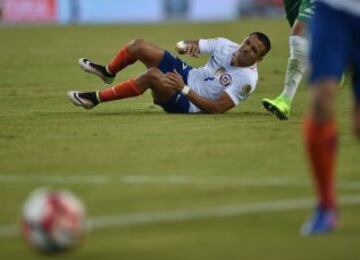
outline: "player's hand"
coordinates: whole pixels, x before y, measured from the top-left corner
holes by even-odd
[[[181,54],[187,54],[192,57],[199,57],[200,50],[198,42],[194,41],[181,41],[177,43],[175,48],[178,53]]]
[[[190,41],[192,42],[188,42],[187,47],[186,53],[190,56],[193,57],[197,57],[197,58],[199,57],[200,49],[198,43],[196,42]]]
[[[165,80],[164,79],[165,86],[173,89],[177,91],[181,91],[184,88],[185,84],[183,80],[181,75],[175,70],[173,71],[175,72],[170,72],[166,73]]]

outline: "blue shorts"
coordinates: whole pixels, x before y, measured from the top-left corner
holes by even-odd
[[[175,93],[168,102],[164,104],[159,104],[166,112],[171,113],[189,113],[189,111],[190,103],[187,97],[180,93]]]
[[[321,80],[331,78],[339,80],[343,72],[351,65],[353,76],[353,87],[356,100],[360,102],[360,17],[334,9],[323,3],[319,2],[315,2],[315,13],[314,18],[311,23],[311,42],[310,63],[311,67],[310,74],[310,83],[315,83]]]
[[[175,70],[181,75],[185,84],[187,84],[187,80],[188,74],[192,67],[188,65],[180,59],[171,55],[169,52],[165,51],[164,56],[157,68],[161,70],[163,73],[172,72]],[[170,100],[164,104],[159,104],[166,112],[173,113],[188,113],[190,105],[188,98],[180,93],[177,93],[172,96]]]

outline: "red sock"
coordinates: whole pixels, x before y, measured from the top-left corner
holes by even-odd
[[[99,97],[101,102],[105,102],[120,99],[136,96],[141,95],[140,91],[136,85],[135,79],[131,79],[129,80],[121,83],[110,88],[105,89],[99,92]]]
[[[120,71],[129,65],[133,64],[137,59],[134,57],[132,57],[128,50],[128,49],[127,45],[120,50],[107,67],[109,73],[115,75]]]
[[[336,125],[334,119],[323,123],[319,123],[310,118],[309,118],[304,121],[303,126],[306,150],[309,158],[315,182],[320,205],[322,207],[326,209],[332,209],[336,207],[335,194],[335,184],[334,175],[335,161],[337,146],[337,142]]]

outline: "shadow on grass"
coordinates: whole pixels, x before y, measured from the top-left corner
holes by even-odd
[[[141,110],[125,109],[127,110],[111,111],[90,111],[82,110],[71,112],[68,111],[64,112],[36,112],[31,115],[37,118],[76,118],[80,117],[84,118],[105,117],[134,117],[151,116],[162,117],[169,118],[167,117],[187,118],[191,119],[202,118],[212,118],[216,119],[227,118],[269,118],[273,116],[267,112],[257,111],[235,111],[229,112],[222,114],[207,114],[203,113],[189,114],[175,114],[169,113],[159,110]]]
[[[174,117],[195,118],[199,118],[203,117],[210,118],[227,118],[250,117],[256,117],[267,118],[273,116],[267,112],[255,111],[236,111],[228,113],[220,114],[208,114],[204,113],[188,114],[174,114],[161,111],[144,110],[140,111],[132,110],[126,110],[128,111],[122,110],[124,111],[99,112],[87,114],[93,116],[145,116],[143,115],[149,116],[153,115],[157,116],[168,117]]]

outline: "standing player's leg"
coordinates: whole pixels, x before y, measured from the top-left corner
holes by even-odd
[[[147,42],[141,39],[136,39],[123,46],[111,61],[108,65],[102,65],[88,59],[84,58],[79,59],[79,64],[81,68],[85,71],[96,75],[100,77],[105,83],[110,84],[113,80],[118,72],[139,60],[148,68],[152,67],[156,67],[161,61],[164,55],[164,50],[160,48],[153,44]]]
[[[360,139],[360,95],[359,97],[359,101],[358,99],[354,106],[354,131],[357,137]]]
[[[356,40],[353,41],[353,51],[351,55],[352,59],[352,70],[353,74],[352,76],[354,97],[354,131],[357,137],[360,139],[360,36],[359,38],[360,32],[360,18],[358,18],[357,21],[358,22],[354,21],[355,26],[353,27],[357,28],[352,30],[356,30],[353,34],[353,35],[357,35]]]
[[[317,206],[313,214],[307,222],[302,226],[300,231],[302,235],[309,235],[326,232],[330,231],[336,227],[336,211],[335,188],[335,164],[337,148],[337,140],[336,123],[334,117],[334,102],[337,80],[331,79],[329,80],[323,80],[314,84],[312,91],[312,102],[310,115],[304,120],[303,127],[303,132],[307,156],[308,156],[317,197]]]
[[[262,99],[263,107],[272,113],[282,120],[285,120],[289,118],[291,109],[291,105],[298,87],[299,86],[305,72],[307,65],[308,41],[305,35],[306,35],[307,25],[313,14],[313,3],[309,0],[301,0],[301,4],[299,0],[285,0],[285,8],[287,13],[287,17],[291,26],[291,34],[289,38],[290,58],[289,56],[283,90],[281,94],[276,99]]]
[[[317,206],[312,217],[302,226],[301,233],[304,235],[309,235],[323,233],[333,230],[336,226],[335,171],[335,164],[337,145],[336,123],[334,117],[334,101],[337,84],[348,63],[349,51],[351,45],[352,39],[346,23],[341,13],[332,9],[321,3],[317,3],[315,16],[312,25],[311,33],[312,39],[310,55],[311,69],[310,78],[310,82],[312,86],[312,95],[310,115],[304,122],[304,133],[306,152],[307,152],[317,193]],[[331,27],[331,34],[327,29]]]
[[[291,36],[289,37],[290,55],[288,61],[285,80],[284,88],[279,98],[283,100],[287,107],[287,118],[290,114],[291,104],[302,79],[306,70],[307,65],[308,49],[308,41],[305,36],[307,24],[304,22],[297,19],[292,29]]]
[[[353,123],[354,127],[354,131],[357,137],[360,139],[360,84],[354,84],[355,101],[354,104],[354,117]],[[360,75],[360,71],[358,72],[359,74],[357,75]],[[359,59],[359,63],[360,65],[360,61]]]

